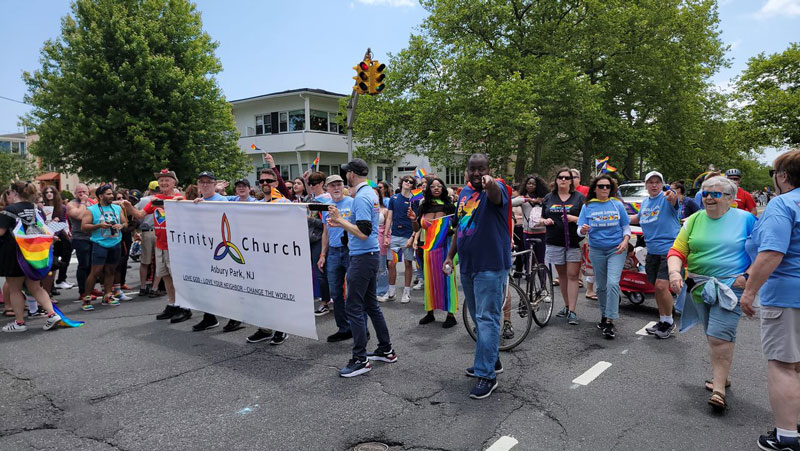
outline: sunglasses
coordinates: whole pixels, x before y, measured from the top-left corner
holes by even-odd
[[[609,184],[602,184],[604,185],[599,184],[595,186],[597,187],[595,188],[600,189],[611,189],[611,185]]]
[[[701,197],[704,198],[708,196],[710,196],[715,199],[718,199],[722,197],[724,193],[716,191],[705,191],[705,190],[701,192]]]
[[[572,180],[573,177],[571,176],[558,176],[557,179],[560,180]]]
[[[259,179],[259,183],[262,184],[264,184],[273,183],[277,181],[274,179]]]
[[[774,176],[778,171],[774,169],[770,169],[769,171],[769,175],[770,177],[774,177]]]

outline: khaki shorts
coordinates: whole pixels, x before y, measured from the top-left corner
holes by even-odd
[[[141,248],[140,263],[146,265],[151,264],[154,253],[155,247],[155,243],[156,239],[154,231],[150,230],[141,232]]]
[[[157,248],[155,249],[156,269],[156,276],[158,277],[171,276],[170,267],[169,251]]]
[[[800,363],[800,309],[792,308],[762,306],[760,310],[761,324],[761,339],[764,356],[769,360],[774,360],[786,363]]]

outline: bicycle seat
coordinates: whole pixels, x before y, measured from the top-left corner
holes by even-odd
[[[543,241],[539,238],[529,238],[528,240],[529,242],[538,244],[542,242]]]

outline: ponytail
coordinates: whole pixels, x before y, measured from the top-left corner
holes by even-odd
[[[17,193],[21,200],[26,201],[31,201],[35,200],[36,196],[39,192],[37,185],[33,183],[21,181],[15,181],[10,184],[9,189]]]

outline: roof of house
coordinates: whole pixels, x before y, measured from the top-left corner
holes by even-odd
[[[332,92],[320,89],[300,88],[299,89],[295,89],[271,93],[235,100],[230,101],[229,103],[234,104],[264,99],[272,97],[278,97],[303,93],[308,93],[340,98],[346,97],[346,95]]]

